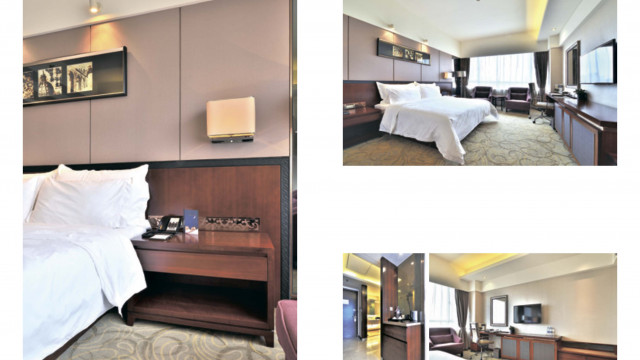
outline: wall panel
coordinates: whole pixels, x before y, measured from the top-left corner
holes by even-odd
[[[438,75],[440,63],[440,51],[436,49],[428,47],[423,45],[423,51],[428,53],[431,55],[430,60],[430,66],[425,65],[421,65],[422,69],[422,81],[438,81],[439,77]]]
[[[181,55],[182,90],[181,103],[181,159],[288,156],[289,151],[289,2],[285,0],[256,0],[246,1],[218,0],[182,8]],[[206,102],[212,100],[245,97],[254,96],[256,100],[256,132],[254,142],[237,144],[211,144],[206,133]]]
[[[343,14],[343,80],[349,80],[349,67],[348,69],[349,62],[348,58],[349,48],[349,17]]]
[[[393,81],[393,60],[377,56],[377,39],[381,38],[387,41],[393,42],[394,38],[393,33],[358,20],[353,18],[349,18],[349,80],[382,80]]]
[[[452,55],[442,52],[440,52],[439,69],[438,79],[442,80],[443,81],[448,79],[444,79],[443,74],[445,72],[453,72],[454,70],[452,59],[453,59]]]
[[[23,109],[23,165],[42,165],[64,163],[88,163],[90,159],[90,101],[77,101],[79,102],[62,103],[25,107]],[[23,42],[23,62],[28,63],[41,60],[82,53],[90,51],[90,33],[89,26],[26,39]]]
[[[127,46],[127,79],[128,93],[125,97],[91,100],[91,161],[94,163],[179,160],[179,100],[180,96],[179,71],[179,8],[92,26],[91,52]]]

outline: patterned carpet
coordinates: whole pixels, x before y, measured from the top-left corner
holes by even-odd
[[[547,123],[534,125],[526,114],[500,112],[498,121],[493,120],[482,123],[462,141],[462,145],[466,152],[465,159],[465,165],[576,165],[570,153],[565,146],[560,136]],[[343,155],[343,165],[459,165],[443,158],[436,148],[427,144],[403,137],[388,134],[382,137],[374,139],[344,150]]]
[[[274,349],[266,347],[261,337],[237,334],[186,327],[181,327],[141,320],[137,320],[132,328],[127,326],[117,312],[111,311],[104,316],[71,347],[58,359],[152,359],[175,360],[209,359],[224,360],[230,359],[237,360],[243,359],[256,360],[273,359],[284,360],[285,355],[276,338]]]

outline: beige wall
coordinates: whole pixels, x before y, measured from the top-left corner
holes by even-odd
[[[128,95],[123,97],[24,107],[23,165],[36,165],[203,159],[266,157],[289,156],[289,2],[285,0],[219,0],[26,39],[23,43],[23,63],[44,59],[124,46],[128,47]],[[256,100],[256,135],[253,143],[211,145],[206,135],[206,101],[210,100],[254,96]]]
[[[547,50],[547,41],[537,41],[537,34],[529,31],[524,33],[510,34],[464,41],[460,43],[460,53],[462,58],[512,54],[534,52]]]
[[[368,80],[391,81],[445,81],[441,74],[446,71],[453,71],[452,55],[440,51],[436,49],[381,28],[343,14],[343,80]],[[377,56],[377,38],[425,52],[430,54],[431,65],[425,65],[387,58]]]
[[[458,275],[448,262],[436,256],[429,254],[429,282],[432,282],[466,291],[470,290],[468,281],[461,280]]]
[[[564,84],[563,73],[563,49],[560,47],[556,47],[549,49],[549,81],[546,83],[550,84],[550,89],[553,90],[557,84]]]
[[[538,334],[545,334],[547,326],[555,327],[557,335],[563,336],[566,340],[612,344],[617,344],[617,270],[615,266],[578,273],[499,289],[485,292],[483,308],[484,316],[483,322],[490,325],[490,297],[500,295],[508,295],[508,301],[509,309],[508,313],[509,325],[514,326],[518,332]],[[513,324],[513,305],[542,303],[542,324]]]
[[[601,2],[573,33],[568,36],[562,44],[563,48],[563,56],[566,57],[566,50],[570,47],[577,41],[581,41],[581,55],[586,54],[602,44],[617,37],[617,0],[607,0]],[[598,103],[617,108],[617,84],[609,85],[592,85],[586,84],[581,87],[586,89],[589,94],[589,100]]]

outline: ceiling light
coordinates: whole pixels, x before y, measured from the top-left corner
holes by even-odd
[[[552,27],[552,31],[555,31],[553,32],[557,31],[557,29],[555,26],[553,29]]]
[[[388,25],[389,30],[391,31],[395,31],[395,28],[393,24],[389,24],[391,25]]]
[[[412,260],[411,265],[414,265],[414,262]]]
[[[89,0],[90,4],[89,11],[93,14],[97,14],[101,9],[101,3],[96,0]]]

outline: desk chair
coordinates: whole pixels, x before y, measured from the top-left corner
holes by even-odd
[[[529,83],[529,90],[532,95],[531,102],[531,109],[535,110],[540,111],[540,115],[533,119],[533,123],[536,124],[536,120],[541,118],[544,120],[549,120],[551,123],[551,118],[548,116],[546,114],[549,104],[548,102],[541,102],[542,94],[538,94],[535,88],[535,83]],[[531,119],[531,112],[529,115],[529,119]]]
[[[471,339],[470,350],[474,353],[473,357],[477,351],[482,351],[482,346],[481,341],[489,340],[489,334],[480,334],[478,326],[478,323],[470,323],[470,329]]]
[[[481,351],[480,355],[480,359],[484,359],[485,357],[485,353],[490,350],[489,346],[493,344],[495,342],[492,340],[486,339],[482,339],[478,341],[479,346],[480,344]],[[490,354],[489,357],[493,356],[491,351],[488,353]]]

